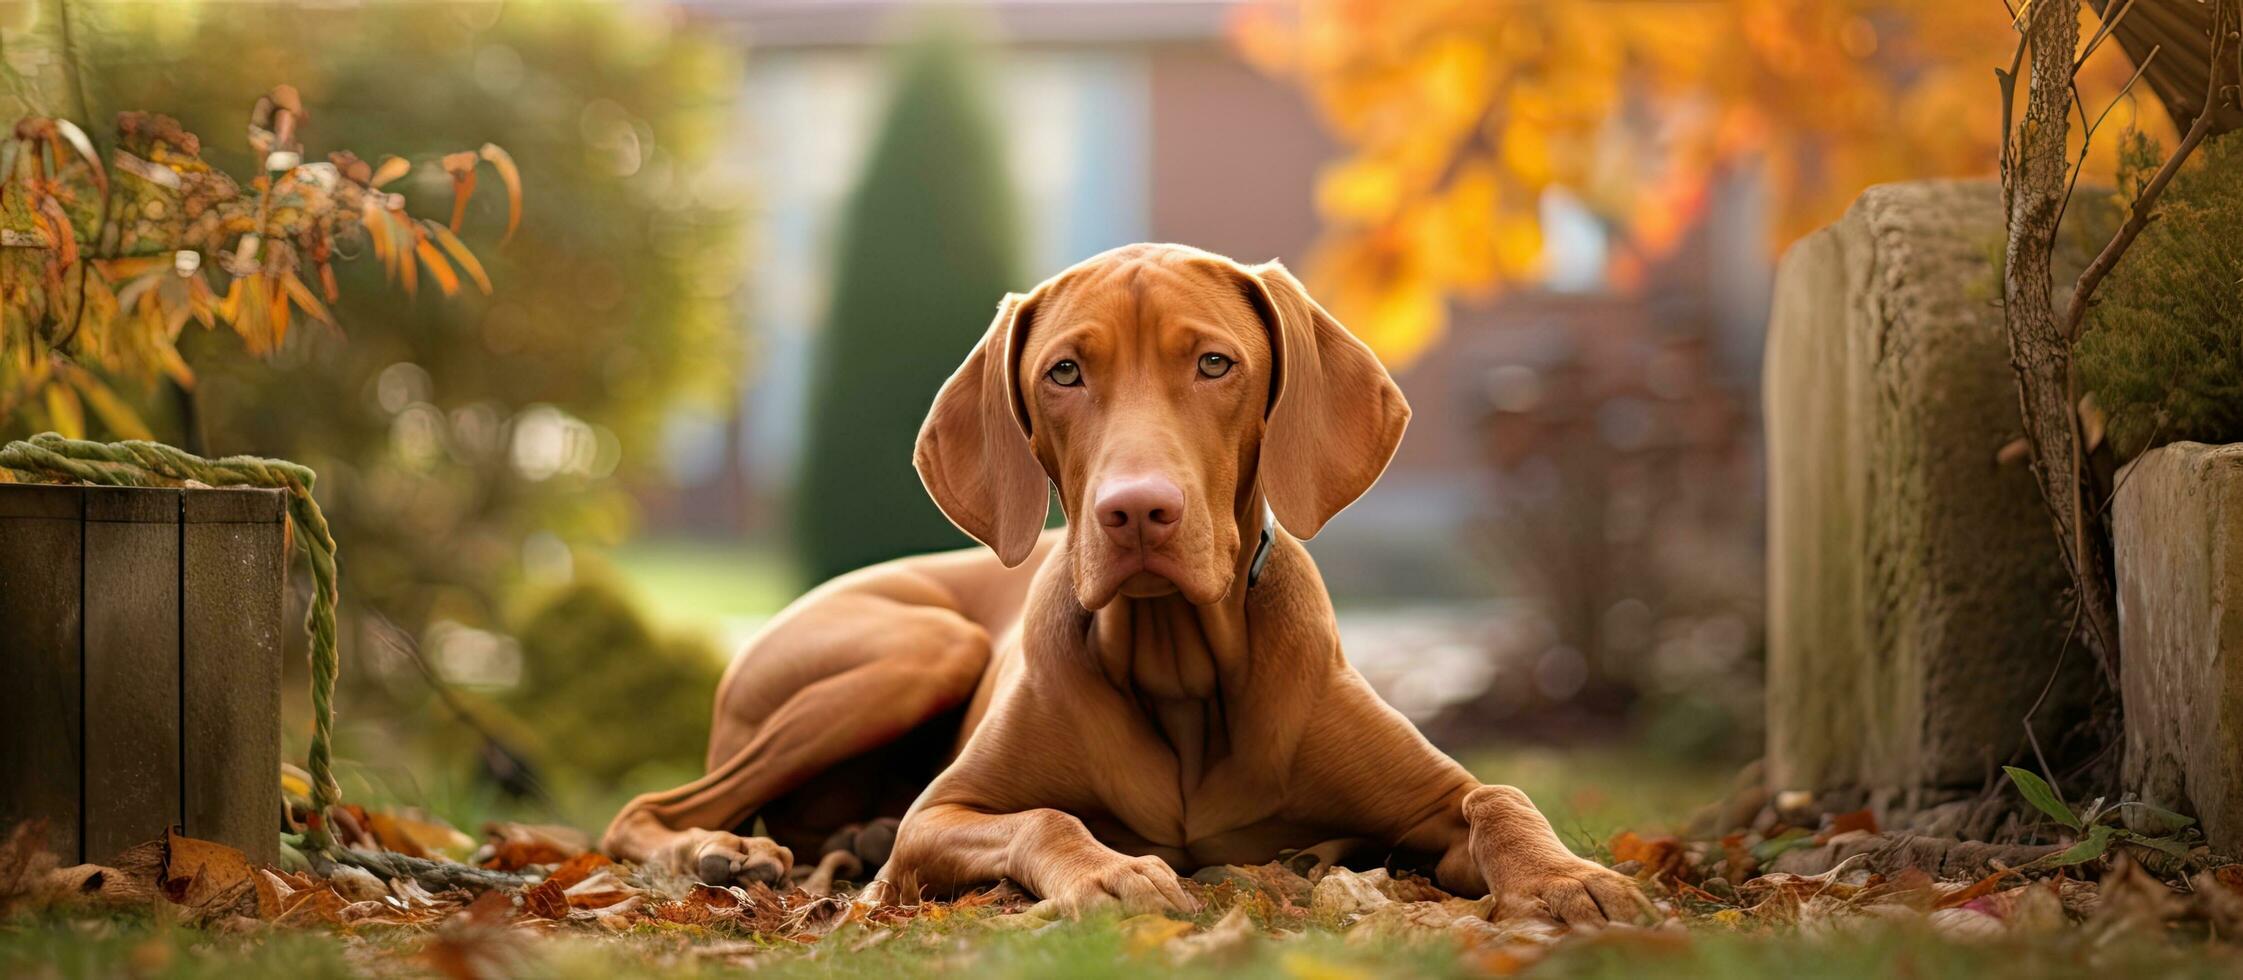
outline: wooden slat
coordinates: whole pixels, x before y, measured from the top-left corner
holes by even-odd
[[[47,846],[67,863],[81,861],[82,734],[80,602],[82,497],[72,488],[0,483],[0,663],[6,666],[9,688],[0,695],[0,834],[27,818],[47,821]]]
[[[60,519],[75,522],[82,518],[83,501],[78,488],[69,486],[40,484],[0,483],[0,517],[26,517]]]
[[[2144,82],[2155,95],[2178,130],[2186,131],[2202,109],[2210,77],[2209,48],[2212,6],[2199,0],[2138,0],[2113,33],[2130,61],[2139,67],[2154,49],[2158,52],[2145,73]],[[2212,136],[2243,127],[2243,108],[2227,103],[2216,108]],[[2089,0],[2098,17],[2114,13],[2126,0]]]
[[[246,488],[192,489],[184,493],[182,520],[188,524],[227,523],[279,524],[283,519],[287,498],[285,491]]]
[[[278,782],[286,556],[282,521],[283,493],[257,490],[188,490],[184,496],[182,581],[184,618],[181,639],[186,834],[235,846],[260,863],[277,863],[281,800]]]
[[[180,491],[150,489],[87,488],[84,533],[84,693],[85,729],[84,852],[87,860],[105,864],[127,847],[159,837],[183,816],[180,774]]]

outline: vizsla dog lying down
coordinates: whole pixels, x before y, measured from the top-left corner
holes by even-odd
[[[1400,441],[1410,410],[1381,364],[1276,262],[1250,268],[1187,246],[1135,245],[1100,254],[1001,304],[993,324],[938,394],[917,441],[914,464],[940,510],[986,548],[897,560],[836,578],[791,605],[730,665],[717,698],[706,777],[631,801],[604,834],[606,851],[716,881],[779,878],[801,852],[851,824],[903,814],[868,900],[900,903],[1006,877],[1067,913],[1111,902],[1136,911],[1192,906],[1177,876],[1205,865],[1268,862],[1290,848],[1348,851],[1426,868],[1446,890],[1540,904],[1570,924],[1636,919],[1650,908],[1629,879],[1572,855],[1520,790],[1480,783],[1383,702],[1341,655],[1332,607],[1315,564],[1301,544],[1375,482]],[[1065,529],[1043,530],[1052,487],[1066,516]],[[770,837],[745,837],[759,818]]]

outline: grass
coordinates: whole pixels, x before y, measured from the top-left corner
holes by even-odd
[[[653,620],[667,629],[692,631],[726,639],[722,652],[729,657],[737,642],[799,595],[804,585],[790,559],[776,549],[750,547],[732,542],[705,542],[682,539],[646,539],[627,543],[608,553],[607,558]]]
[[[1639,742],[1619,741],[1584,747],[1491,747],[1459,753],[1460,761],[1483,782],[1516,785],[1536,803],[1562,838],[1580,854],[1591,854],[1618,831],[1676,832],[1696,809],[1719,798],[1727,790],[1742,760],[1675,756]]]
[[[90,918],[43,915],[0,921],[0,976],[19,977],[101,978],[112,977],[161,977],[185,980],[247,980],[251,978],[301,978],[348,977],[354,975],[344,944],[327,935],[307,932],[277,932],[256,936],[224,934],[188,927],[150,915],[114,914]]]
[[[1566,978],[1891,977],[1972,979],[1984,977],[2235,976],[2235,966],[2218,948],[2146,934],[2096,942],[2082,932],[1976,941],[1945,939],[1920,926],[1880,926],[1822,934],[1792,930],[1740,934],[1704,925],[1688,932],[1614,934],[1568,943],[1538,962],[1463,959],[1442,939],[1361,941],[1317,930],[1256,942],[1234,956],[1175,965],[1129,921],[1098,919],[1023,932],[979,927],[971,917],[916,923],[880,934],[849,926],[806,948],[643,927],[619,934],[504,932],[478,937],[373,928],[341,940],[326,933],[279,930],[236,932],[192,928],[145,914],[71,918],[46,914],[0,920],[0,976],[69,978],[146,977],[240,980],[427,975],[446,961],[469,960],[494,975],[609,980],[627,976],[827,978],[1090,978],[1156,975],[1334,980],[1396,976],[1473,976],[1519,969],[1527,976]]]
[[[622,976],[737,977],[752,971],[759,978],[879,977],[888,980],[923,977],[1028,978],[1140,977],[1151,970],[1182,976],[1286,977],[1465,976],[1453,953],[1439,944],[1351,944],[1333,933],[1314,933],[1258,950],[1251,958],[1172,971],[1155,949],[1144,947],[1123,924],[1107,919],[1060,924],[1034,933],[922,923],[895,930],[889,940],[866,946],[869,933],[845,928],[808,950],[746,941],[696,942],[648,928],[610,937],[577,933],[540,937],[517,935],[472,946],[500,975],[607,980]],[[217,980],[422,975],[436,964],[417,938],[389,931],[352,939],[357,949],[319,933],[279,931],[234,935],[189,928],[143,916],[110,916],[88,921],[43,916],[0,921],[0,976],[211,978]]]
[[[2010,975],[2068,977],[2237,975],[2221,947],[2149,930],[2104,937],[2087,928],[1990,940],[1943,937],[1919,922],[1729,926],[1701,917],[1686,931],[1619,934],[1569,941],[1542,958],[1462,957],[1448,936],[1371,940],[1314,929],[1256,942],[1231,958],[1175,965],[1143,922],[1105,918],[1026,929],[994,929],[976,911],[921,919],[884,931],[849,925],[810,945],[648,921],[616,933],[585,926],[546,933],[518,927],[479,937],[387,926],[360,926],[347,935],[254,927],[243,932],[185,926],[161,904],[154,913],[67,916],[53,911],[0,920],[0,977],[165,977],[240,980],[429,975],[449,953],[465,952],[494,975],[609,980],[631,976],[826,978],[1091,978],[1157,975],[1335,980],[1399,976],[1462,977],[1518,970],[1527,976],[1565,978],[1894,977],[1967,980]],[[1465,764],[1484,779],[1518,785],[1535,797],[1577,849],[1590,850],[1621,829],[1649,830],[1678,820],[1726,786],[1736,767],[1722,760],[1671,758],[1640,744],[1623,743],[1575,750],[1504,746],[1464,753]]]

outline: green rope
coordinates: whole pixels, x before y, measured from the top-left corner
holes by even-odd
[[[42,478],[61,478],[90,484],[133,487],[169,487],[192,481],[214,487],[251,487],[284,489],[290,493],[289,515],[312,570],[315,592],[306,620],[311,643],[312,698],[315,721],[309,756],[313,800],[318,816],[311,829],[311,842],[324,851],[333,843],[327,820],[328,809],[340,802],[341,793],[332,773],[333,696],[339,667],[336,639],[337,580],[334,539],[311,492],[316,478],[311,469],[289,461],[243,456],[207,460],[166,445],[144,441],[105,443],[68,439],[52,432],[0,446],[0,468]]]

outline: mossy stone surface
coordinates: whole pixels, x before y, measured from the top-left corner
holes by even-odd
[[[2243,854],[2243,444],[2216,445],[2180,441],[2143,454],[2124,471],[2114,503],[2113,539],[2119,591],[2125,731],[2124,775],[2128,789],[2147,801],[2198,816],[2215,853]]]
[[[1915,790],[1980,783],[2022,743],[2022,718],[2055,667],[2068,622],[2062,561],[2029,470],[1995,460],[2022,427],[1991,267],[2001,232],[1999,188],[1994,182],[1949,180],[1872,186],[1840,221],[1795,243],[1779,268],[1766,350],[1764,400],[1769,460],[1768,774],[1774,788]],[[2044,732],[2061,723],[2085,689],[2087,657],[2073,656],[2036,721]]]

